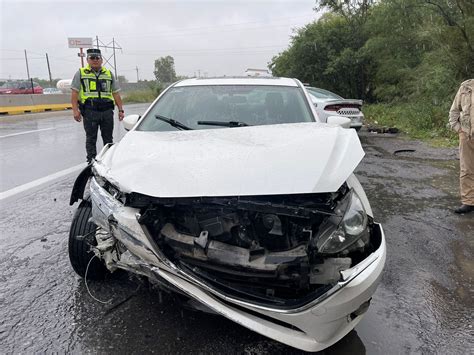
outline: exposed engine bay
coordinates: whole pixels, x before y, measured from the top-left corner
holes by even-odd
[[[233,197],[168,198],[155,198],[133,193],[121,196],[126,206],[140,208],[141,213],[138,222],[147,229],[158,246],[166,257],[182,270],[196,276],[203,282],[227,295],[261,304],[286,307],[302,304],[322,294],[335,285],[341,278],[340,272],[350,268],[365,258],[378,247],[377,236],[371,236],[372,222],[369,217],[362,232],[341,250],[322,245],[321,241],[332,237],[348,205],[352,191],[345,184],[335,193],[261,196]],[[105,188],[113,193],[113,186],[106,184]],[[340,239],[345,237],[336,235]]]

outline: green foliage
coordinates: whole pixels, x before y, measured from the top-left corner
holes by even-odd
[[[53,79],[51,83],[50,81],[45,79],[33,78],[33,81],[38,83],[42,88],[56,88],[56,85],[59,80],[62,80],[60,79]]]
[[[164,84],[154,81],[143,80],[139,83],[145,83],[147,87],[146,89],[134,90],[123,92],[122,96],[124,103],[149,103],[153,101],[158,97],[165,87]]]
[[[154,70],[154,74],[158,82],[163,83],[170,83],[176,81],[176,74],[174,66],[174,58],[170,56],[165,56],[167,57],[162,57],[156,60],[154,65],[155,69]]]
[[[274,75],[295,77],[314,86],[322,87],[346,97],[356,97],[367,99],[370,95],[370,80],[369,75],[372,65],[372,60],[358,44],[365,35],[360,27],[348,26],[346,21],[343,17],[332,14],[326,14],[318,21],[310,24],[299,30],[292,40],[291,46],[284,52],[273,58],[270,67]]]
[[[286,50],[273,58],[269,66],[274,75],[295,77],[314,86],[330,90],[348,98],[362,98],[367,103],[379,103],[367,107],[369,114],[380,118],[374,119],[385,125],[396,126],[416,136],[436,136],[451,139],[452,135],[446,130],[447,114],[454,95],[461,82],[474,76],[474,0],[382,0],[376,2],[372,0],[343,1],[335,0],[316,0],[316,10],[325,9],[329,11],[317,21],[309,24],[297,32]]]
[[[444,106],[434,106],[429,103],[422,103],[373,104],[364,106],[363,110],[367,124],[388,127],[395,127],[415,138],[426,139],[434,142],[438,145],[451,146],[457,144],[457,135],[447,128],[447,113],[450,107]]]
[[[154,101],[159,94],[159,91],[157,94],[156,90],[148,89],[146,90],[139,90],[131,91],[124,93],[123,92],[122,98],[124,103],[150,103]]]

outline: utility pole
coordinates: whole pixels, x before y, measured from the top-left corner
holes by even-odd
[[[81,67],[84,67],[84,57],[83,48],[80,48],[80,52],[79,55],[81,59]]]
[[[99,42],[98,35],[96,35],[96,44],[98,50],[99,48]]]
[[[28,80],[30,80],[29,68],[28,63],[26,48],[24,51],[26,64],[27,74]]]
[[[52,85],[52,77],[51,73],[49,60],[48,55],[46,52],[46,59],[48,68],[50,83],[51,87]]]
[[[115,42],[114,37],[112,41],[113,47],[112,45],[113,51],[114,67],[115,77],[117,80],[118,81],[117,71],[116,62],[115,47],[116,49],[115,44]]]
[[[137,84],[139,81],[139,70],[137,65],[136,67],[136,71],[137,79]]]
[[[30,77],[29,70],[28,62],[26,49],[24,50],[25,56],[25,57],[27,72],[28,80],[30,81],[31,87],[31,94],[34,94],[34,88],[33,81]]]

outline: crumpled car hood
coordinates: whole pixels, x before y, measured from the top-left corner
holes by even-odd
[[[356,132],[351,129],[345,129],[318,123],[298,123],[236,128],[225,128],[188,131],[158,132],[129,131],[123,139],[98,158],[97,171],[124,192],[135,192],[156,197],[236,196],[332,192],[337,190],[351,174],[363,158],[364,153]]]

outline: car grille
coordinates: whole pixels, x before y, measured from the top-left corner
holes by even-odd
[[[337,111],[337,113],[341,115],[356,115],[360,113],[360,111],[358,109],[354,108],[344,108]]]

